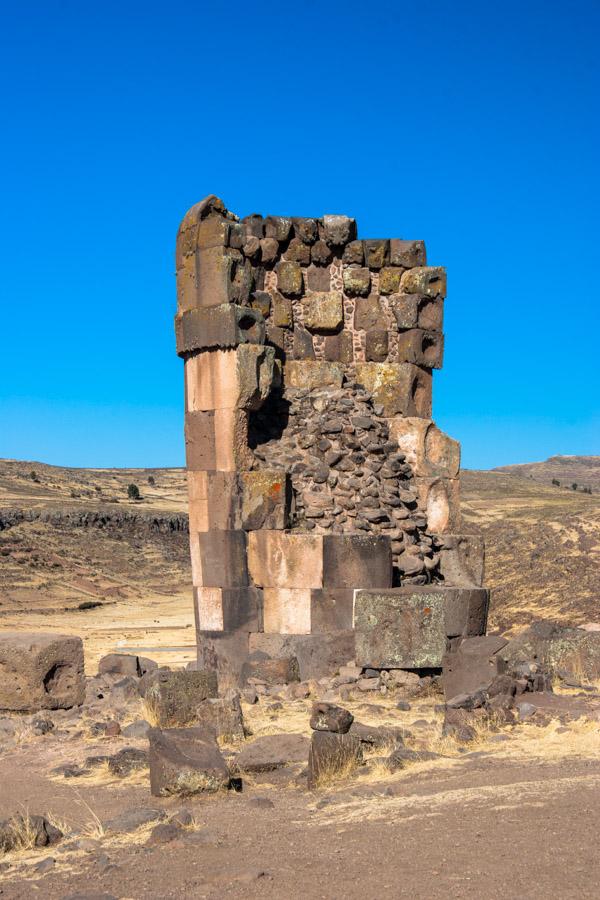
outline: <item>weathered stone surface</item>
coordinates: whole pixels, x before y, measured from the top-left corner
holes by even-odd
[[[215,671],[190,671],[186,670],[170,671],[160,669],[143,677],[140,689],[146,702],[152,709],[156,721],[162,727],[170,727],[189,724],[195,721],[197,705],[208,698],[217,696],[217,676]]]
[[[343,308],[341,292],[335,291],[328,292],[312,292],[303,298],[302,302],[303,312],[303,324],[309,331],[324,332],[337,330],[343,324]]]
[[[305,388],[311,391],[315,388],[327,386],[341,387],[344,373],[342,365],[331,362],[318,360],[304,360],[300,361],[290,360],[285,364],[285,378],[287,386],[295,388]]]
[[[112,653],[105,656],[100,659],[98,665],[98,675],[107,674],[129,675],[137,677],[141,677],[148,672],[158,668],[157,663],[147,658],[129,654]]]
[[[409,588],[399,588],[386,591],[355,591],[354,625],[356,632],[356,661],[360,666],[378,668],[435,668],[441,666],[446,645],[444,597],[438,592],[422,592]]]
[[[364,253],[363,242],[360,240],[354,240],[347,244],[344,250],[342,258],[344,265],[351,265],[364,266]]]
[[[362,752],[360,740],[353,734],[338,734],[326,731],[315,731],[312,736],[308,761],[308,789],[314,789],[340,777],[350,774],[355,767],[359,765],[362,759]]]
[[[317,220],[313,218],[307,218],[297,217],[292,219],[293,223],[294,233],[299,239],[308,244],[312,244],[318,237],[318,227]]]
[[[284,296],[295,297],[302,295],[303,285],[302,269],[298,263],[286,260],[281,260],[277,266],[277,283],[278,289]]]
[[[536,622],[502,648],[501,654],[507,665],[512,668],[525,663],[533,663],[546,672],[554,674],[577,674],[585,679],[592,681],[600,677],[600,631],[591,631],[586,629],[566,626],[560,623],[546,620]]]
[[[309,245],[298,238],[293,238],[285,252],[284,258],[296,262],[302,266],[309,266],[311,259],[311,249]]]
[[[298,660],[301,681],[329,676],[350,659],[354,659],[355,649],[355,634],[353,630],[341,630],[336,632],[305,635],[262,634],[254,633],[250,635],[249,642],[250,650],[272,656],[294,655]]]
[[[262,529],[275,530],[287,528],[291,495],[289,477],[281,470],[258,469],[240,474],[242,494],[241,517],[241,527],[247,531]]]
[[[418,327],[427,331],[435,331],[442,332],[443,324],[444,300],[440,297],[433,298],[425,297],[418,297]],[[416,297],[419,295],[400,295],[410,297],[410,296]]]
[[[230,690],[223,698],[208,698],[200,702],[196,708],[196,715],[194,723],[214,733],[215,737],[230,741],[236,739],[243,738],[245,734],[243,716],[240,701],[240,695],[234,690]]]
[[[149,733],[150,788],[153,796],[189,796],[200,793],[215,792],[228,787],[230,779],[228,768],[211,731],[201,727],[175,728],[164,731],[158,728],[152,728]]]
[[[272,658],[260,651],[255,651],[244,665],[243,676],[245,680],[251,678],[257,681],[263,681],[269,684],[286,684],[300,681],[300,675],[297,657],[291,655]]]
[[[356,364],[356,380],[372,394],[375,402],[383,407],[384,416],[391,417],[399,415],[408,416],[431,417],[431,373],[409,363],[366,362]]]
[[[323,585],[327,588],[385,588],[392,586],[392,565],[390,539],[383,535],[351,534],[343,535],[332,534],[323,536]]]
[[[341,215],[325,215],[323,218],[323,233],[325,241],[332,245],[338,246],[346,244],[350,241],[353,241],[356,235],[356,221],[352,218]]]
[[[279,242],[286,241],[290,233],[292,226],[292,219],[288,217],[278,216],[268,216],[265,220],[264,224],[266,237],[274,239]]]
[[[263,628],[265,633],[298,634],[309,634],[311,630],[311,588],[289,588],[281,587],[265,587],[263,593]]]
[[[234,347],[242,343],[264,344],[265,328],[261,312],[257,309],[252,309],[228,303],[223,305],[185,310],[177,314],[175,322],[177,352],[181,357],[192,351],[204,349]]]
[[[400,280],[402,275],[403,269],[395,267],[383,267],[380,272],[379,289],[381,294],[387,295],[397,293],[400,288]]]
[[[484,582],[485,550],[483,538],[477,535],[467,535],[446,534],[437,536],[442,545],[439,551],[439,571],[446,584],[451,585],[480,587]]]
[[[389,240],[366,240],[363,242],[365,255],[365,265],[371,269],[378,270],[385,266],[389,260]]]
[[[240,772],[257,773],[269,772],[293,764],[306,762],[309,750],[309,739],[302,734],[278,734],[262,736],[245,745],[235,759],[235,766]]]
[[[248,585],[248,572],[246,562],[246,533],[242,530],[212,530],[198,533],[198,538],[200,561],[199,579],[195,579],[196,586],[212,587],[241,588]]]
[[[262,530],[248,533],[248,568],[254,584],[262,586],[286,589],[295,588],[317,588],[323,585],[323,537],[319,535]]]
[[[226,409],[255,409],[260,407],[270,391],[273,379],[274,349],[260,345],[242,344],[234,349],[212,351],[196,355],[186,361],[185,368],[186,412],[193,412]]]
[[[446,270],[442,267],[415,267],[406,271],[403,275],[401,281],[401,291],[407,293],[415,293],[431,297],[440,296],[445,297],[446,293]]]
[[[326,633],[344,631],[353,627],[353,599],[354,591],[350,588],[326,587],[322,589],[312,589],[310,593],[310,629],[313,634],[322,634]]]
[[[36,848],[57,844],[62,838],[64,834],[47,820],[44,816],[18,813],[11,818],[0,822],[0,851],[7,852],[14,850],[21,849],[20,842],[24,833],[28,833],[31,839],[31,844]]]
[[[421,298],[416,294],[395,293],[389,296],[389,302],[390,308],[395,318],[398,329],[402,330],[416,328],[419,324],[419,305]]]
[[[313,265],[320,266],[327,266],[331,263],[333,256],[331,249],[326,242],[322,240],[318,240],[310,247],[310,258]]]
[[[331,285],[331,275],[329,267],[317,266],[309,266],[306,272],[306,284],[308,290],[320,292],[326,292],[330,291]]]
[[[291,328],[293,324],[293,314],[292,303],[290,299],[283,296],[275,291],[272,300],[272,312],[271,319],[274,326],[285,328]]]
[[[293,346],[293,357],[297,360],[311,360],[315,359],[315,353],[312,336],[304,327],[298,325],[294,327]]]
[[[313,704],[310,722],[310,727],[316,731],[325,731],[343,734],[347,733],[354,720],[354,716],[347,710],[342,707],[329,703],[318,701]]]
[[[427,521],[428,531],[435,533],[455,532],[460,530],[461,521],[460,514],[460,486],[457,478],[430,478],[414,477],[414,484],[417,491],[419,508],[424,511]]]
[[[397,442],[400,450],[405,454],[406,460],[411,467],[414,475],[420,477],[436,477],[457,478],[460,467],[460,444],[445,434],[429,419],[414,417],[395,418],[390,423],[390,433]]]
[[[418,266],[421,267],[426,266],[426,252],[424,242],[419,240],[414,241],[397,239],[391,239],[389,243],[390,245],[390,263],[394,266],[401,266],[407,268]]]
[[[273,238],[268,237],[260,239],[260,256],[261,262],[267,266],[277,260],[279,253],[279,243]]]
[[[398,358],[400,362],[409,362],[421,366],[438,369],[442,368],[443,358],[443,335],[438,332],[428,332],[421,329],[411,329],[401,333],[398,337]]]
[[[0,709],[19,711],[35,711],[41,709],[66,709],[83,704],[85,695],[83,646],[80,638],[57,634],[41,633],[25,633],[6,631],[0,634]]]
[[[324,358],[329,361],[338,361],[346,365],[352,364],[354,355],[352,335],[347,331],[343,331],[334,335],[329,335],[325,338],[324,347]]]
[[[263,627],[263,598],[262,593],[258,588],[251,586],[236,588],[228,588],[195,586],[193,590],[196,621],[198,629],[205,631],[222,631],[233,632],[239,629],[244,629],[248,632]]]
[[[371,282],[370,272],[368,268],[351,266],[353,267],[344,267],[343,274],[343,285],[345,293],[351,296],[367,296],[370,290]]]
[[[443,660],[443,677],[444,693],[448,700],[460,694],[471,694],[479,689],[488,687],[498,674],[505,672],[507,667],[500,653],[507,643],[506,639],[498,636],[477,636],[464,639],[456,651],[445,654]]]
[[[368,331],[374,329],[382,330],[386,328],[386,321],[379,295],[372,293],[369,297],[357,299],[355,303],[354,322],[355,329]]]
[[[371,330],[366,333],[365,352],[365,357],[367,361],[384,362],[387,358],[389,350],[388,338],[388,334],[387,330]]]

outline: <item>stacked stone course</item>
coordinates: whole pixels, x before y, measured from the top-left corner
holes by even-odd
[[[178,308],[175,322],[177,349],[185,364],[185,430],[190,506],[190,541],[200,661],[238,676],[250,650],[269,646],[256,636],[283,635],[301,638],[331,636],[328,652],[335,658],[336,635],[345,653],[360,615],[356,605],[370,591],[394,591],[394,604],[405,592],[409,609],[415,591],[436,591],[441,600],[449,586],[481,589],[484,551],[479,541],[460,534],[458,479],[461,448],[432,422],[432,369],[441,368],[443,355],[442,323],[446,281],[444,268],[428,266],[422,240],[358,240],[355,219],[338,215],[309,218],[252,215],[240,221],[213,195],[190,209],[181,224],[176,245]],[[467,616],[461,627],[483,633],[487,601],[479,618]],[[444,640],[451,640],[447,625],[441,625]]]

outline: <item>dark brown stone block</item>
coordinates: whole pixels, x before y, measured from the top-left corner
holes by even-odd
[[[195,720],[195,712],[197,704],[209,697],[217,697],[218,685],[216,672],[212,670],[200,671],[181,670],[173,671],[158,669],[144,676],[140,682],[140,691],[146,702],[151,707],[159,727],[170,727],[189,724]]]
[[[246,533],[240,530],[232,531],[214,531],[200,532],[198,536],[200,553],[203,587],[243,587],[248,585],[248,577],[246,553]]]
[[[425,298],[419,298],[418,321],[418,327],[427,331],[437,331],[441,332],[443,329],[443,316],[444,302],[443,298]]]
[[[396,293],[399,291],[401,275],[402,275],[403,269],[395,267],[385,267],[380,270],[379,290],[381,294],[387,295]]]
[[[293,222],[294,234],[305,243],[310,245],[316,241],[318,237],[318,224],[316,219],[310,218],[294,217]]]
[[[366,332],[365,357],[367,361],[371,361],[382,362],[386,360],[389,351],[388,334],[387,330],[372,330]]]
[[[389,260],[389,240],[364,240],[365,264],[370,269],[378,270],[385,266]]]
[[[362,751],[360,739],[351,733],[339,734],[323,731],[315,731],[312,736],[308,762],[308,788],[312,790],[320,786],[327,786],[337,777],[347,776],[349,772],[362,761]]]
[[[349,711],[342,707],[322,701],[318,701],[313,704],[310,721],[310,728],[316,731],[322,731],[341,734],[346,734],[349,730],[354,720],[354,716]]]
[[[177,314],[175,322],[177,352],[181,357],[194,350],[234,347],[242,343],[264,343],[265,328],[262,314],[256,309],[251,309],[230,303],[218,306],[190,309]]]
[[[307,289],[313,291],[330,291],[331,279],[330,270],[328,267],[316,266],[309,266],[306,272]]]
[[[354,240],[347,245],[344,249],[342,260],[344,264],[362,266],[364,265],[364,253],[363,242],[359,240]]]
[[[263,623],[263,594],[261,589],[252,586],[239,588],[214,588],[198,587],[193,589],[194,599],[194,606],[198,631],[205,630],[210,621],[210,627],[228,633],[243,631],[248,632],[262,629]]]
[[[291,299],[283,297],[280,293],[274,293],[272,300],[271,323],[278,327],[287,328],[291,328],[293,323],[293,311]]]
[[[392,586],[392,568],[391,547],[389,538],[382,535],[344,534],[325,534],[323,540],[323,584],[326,589],[330,587],[354,589],[361,588],[387,588]]]
[[[369,268],[363,267],[350,266],[343,269],[343,280],[344,292],[349,296],[366,296],[370,293],[371,279]]]
[[[390,297],[390,306],[396,320],[398,330],[413,329],[417,327],[419,320],[419,302],[422,298],[415,294],[396,294]]]
[[[292,219],[288,217],[278,216],[268,216],[265,220],[265,237],[272,238],[280,242],[288,240],[292,225]]]
[[[330,675],[355,657],[355,632],[350,629],[342,631],[301,635],[252,633],[249,639],[250,652],[259,651],[269,657],[282,657],[292,655],[297,658],[300,670],[300,679],[319,678]]]
[[[310,264],[311,256],[311,251],[310,246],[298,238],[293,238],[290,243],[283,257],[287,260],[298,262],[301,266],[307,266]]]
[[[163,731],[158,728],[151,728],[148,734],[149,741],[150,789],[153,796],[189,796],[201,793],[212,793],[227,788],[230,781],[230,777],[227,765],[220,751],[212,730],[204,727],[174,728]]]
[[[505,672],[507,667],[505,661],[499,653],[508,643],[506,639],[498,636],[481,636],[464,639],[456,651],[445,654],[443,661],[443,674],[444,692],[447,700],[460,694],[468,694],[472,693],[480,688],[489,686],[496,676]]]
[[[277,260],[279,253],[279,243],[273,238],[266,237],[260,240],[260,258],[262,263],[268,266]]]
[[[265,658],[261,653],[255,653],[244,666],[242,674],[245,680],[252,678],[271,684],[286,684],[300,681],[300,675],[298,661],[295,656],[288,656],[276,658]]]
[[[441,369],[443,362],[443,335],[438,332],[430,332],[419,329],[411,329],[400,334],[398,344],[398,358],[400,362],[407,362],[432,369]]]
[[[325,215],[323,218],[322,231],[324,240],[329,244],[336,246],[340,246],[354,240],[356,236],[356,221],[352,218],[341,215]]]
[[[284,296],[297,297],[302,294],[303,286],[303,281],[302,270],[298,263],[286,260],[281,260],[277,266],[277,279],[278,289]]]
[[[384,330],[386,327],[385,315],[382,308],[379,295],[372,294],[367,297],[357,299],[355,303],[354,322],[355,329],[368,331],[373,329]]]
[[[390,261],[392,265],[408,268],[419,266],[426,266],[426,251],[424,242],[417,240],[413,241],[397,239],[392,239],[390,242]]]
[[[293,359],[315,359],[315,353],[313,345],[312,337],[308,331],[300,326],[294,327],[293,354]]]
[[[351,629],[353,622],[353,590],[348,588],[334,588],[315,589],[311,590],[311,629],[313,633],[318,634],[337,632]]]
[[[242,683],[241,670],[244,663],[248,658],[249,632],[247,628],[241,628],[231,632],[202,630],[196,621],[196,628],[198,659],[198,666],[202,669],[211,669],[217,672],[220,682],[229,685],[238,685]]]
[[[354,357],[352,336],[350,332],[346,331],[342,331],[335,335],[330,335],[325,338],[324,347],[324,358],[329,361],[338,361],[344,364],[351,364]]]
[[[331,249],[326,242],[322,240],[318,240],[311,246],[311,260],[313,265],[320,266],[327,266],[331,263],[333,256]]]
[[[446,534],[437,536],[442,545],[439,553],[440,559],[439,568],[440,574],[448,585],[480,587],[483,583],[485,559],[485,551],[483,538],[476,535],[459,535]]]
[[[263,217],[258,214],[252,214],[242,218],[242,222],[246,234],[254,236],[260,239],[264,236],[265,230],[265,225]]]

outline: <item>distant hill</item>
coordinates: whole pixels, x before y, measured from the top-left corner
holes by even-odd
[[[553,456],[542,462],[519,464],[498,467],[490,471],[516,475],[523,478],[531,478],[536,481],[551,484],[553,479],[560,481],[560,486],[571,489],[573,484],[578,484],[578,489],[591,487],[593,491],[600,491],[600,456],[578,456],[558,455]]]

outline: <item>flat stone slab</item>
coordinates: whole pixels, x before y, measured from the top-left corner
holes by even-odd
[[[276,735],[266,735],[258,738],[245,746],[236,757],[235,764],[240,771],[253,772],[257,773],[271,771],[285,766],[291,763],[306,762],[308,758],[310,743],[308,738],[300,734],[278,734]]]
[[[384,591],[356,590],[354,601],[354,620],[357,664],[364,667],[421,669],[441,667],[446,645],[445,610],[445,598],[438,592],[420,592],[406,588]]]

